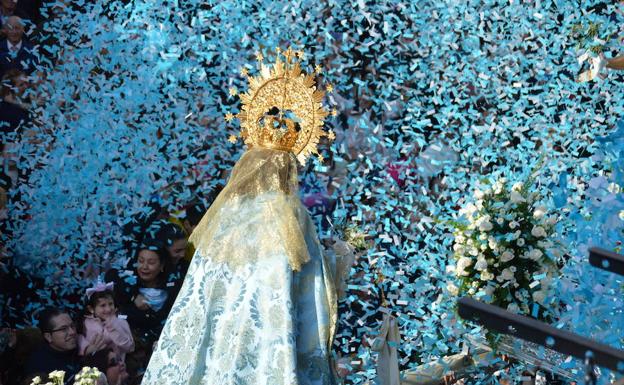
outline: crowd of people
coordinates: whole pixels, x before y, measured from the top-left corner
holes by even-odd
[[[18,174],[16,165],[12,152],[13,143],[18,133],[29,124],[30,118],[27,105],[27,101],[30,96],[29,91],[35,86],[31,76],[37,71],[40,51],[36,37],[40,26],[43,21],[41,13],[42,2],[38,0],[1,0],[0,5],[0,151],[1,156],[0,173],[0,232],[5,233],[7,229],[2,220],[6,218],[6,208],[9,189],[17,184]]]
[[[153,348],[184,279],[194,249],[187,242],[189,233],[201,218],[200,210],[190,206],[186,211],[183,221],[173,217],[159,219],[150,218],[148,222],[138,224],[145,230],[134,239],[133,255],[125,269],[109,269],[103,278],[83,293],[77,293],[81,300],[81,309],[68,310],[56,307],[48,307],[37,313],[37,328],[3,329],[0,335],[1,365],[2,369],[0,384],[30,384],[34,377],[45,378],[47,374],[55,370],[66,371],[66,381],[72,383],[72,377],[84,366],[96,367],[107,376],[108,384],[129,384],[140,383],[140,378],[148,362]],[[13,290],[24,290],[20,286]]]

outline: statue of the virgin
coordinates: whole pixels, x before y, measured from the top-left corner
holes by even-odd
[[[202,219],[190,239],[197,249],[185,280],[166,323],[143,379],[144,385],[210,385],[261,385],[334,384],[335,380],[331,357],[331,348],[337,317],[335,263],[323,254],[313,222],[298,197],[297,161],[305,162],[310,155],[316,154],[320,136],[333,137],[333,133],[322,130],[327,112],[321,103],[324,93],[316,89],[314,77],[303,72],[297,59],[303,56],[301,52],[278,50],[272,67],[262,64],[258,77],[248,76],[249,89],[240,96],[242,103],[241,112],[236,116],[241,122],[241,136],[248,148],[235,165],[226,186]]]

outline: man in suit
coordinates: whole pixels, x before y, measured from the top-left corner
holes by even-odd
[[[8,71],[12,69],[16,69],[30,75],[34,71],[36,63],[36,58],[34,54],[34,46],[24,38],[24,26],[21,18],[17,16],[10,16],[2,28],[7,38],[0,40],[0,77]]]

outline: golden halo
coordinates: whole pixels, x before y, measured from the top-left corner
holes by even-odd
[[[317,145],[321,136],[331,136],[322,129],[328,111],[322,106],[322,100],[325,93],[317,89],[314,77],[302,72],[299,62],[293,60],[292,49],[282,52],[287,61],[282,61],[278,55],[272,68],[262,63],[260,73],[257,77],[248,76],[249,88],[245,93],[238,94],[242,103],[241,112],[237,115],[241,123],[241,135],[246,145],[269,147],[293,152],[302,165],[311,154],[318,154]],[[288,129],[275,129],[267,125],[265,118],[269,112],[277,109],[279,113],[279,121],[287,123]],[[298,126],[299,130],[295,132],[294,125]]]

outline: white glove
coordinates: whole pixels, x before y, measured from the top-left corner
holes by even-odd
[[[577,81],[581,82],[585,82],[593,80],[597,78],[603,79],[607,76],[606,72],[606,68],[607,60],[602,53],[596,57],[592,57],[590,60],[591,64],[591,69],[584,72],[579,75]]]
[[[592,58],[592,77],[594,78],[598,76],[602,79],[606,78],[606,69],[607,61],[603,53],[601,53],[596,57]]]

